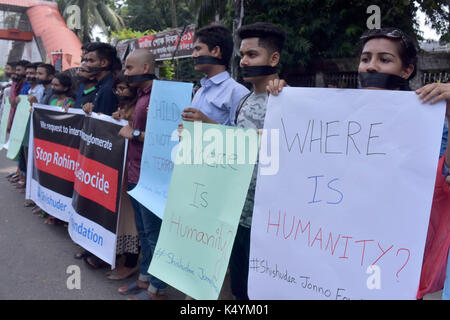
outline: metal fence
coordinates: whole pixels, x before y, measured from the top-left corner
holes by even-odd
[[[343,72],[339,73],[329,73],[324,75],[324,77],[325,87],[346,88],[357,88],[358,86],[358,73],[356,72]]]
[[[289,75],[287,79],[286,78],[287,82],[290,86],[297,87],[315,87],[316,85],[315,74],[303,73],[305,74],[299,74]]]
[[[422,85],[424,85],[437,82],[448,82],[450,79],[450,71],[444,72],[446,71],[442,72],[437,72],[431,73],[433,72],[427,72],[423,73],[421,81],[422,83]]]
[[[289,77],[287,81],[291,86],[300,87],[319,87],[346,88],[358,88],[358,72],[341,72],[339,73],[327,73],[323,74],[323,83],[318,82],[315,74],[297,74]],[[421,75],[420,82],[422,86],[430,83],[441,82],[450,82],[450,70],[447,71],[435,72],[425,72]]]

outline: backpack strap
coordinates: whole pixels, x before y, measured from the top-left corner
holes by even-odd
[[[237,122],[238,116],[243,106],[253,92],[254,91],[252,91],[247,94],[241,99],[237,109],[236,111],[235,120],[235,124],[237,124]]]

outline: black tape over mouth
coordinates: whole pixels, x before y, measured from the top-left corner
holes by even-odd
[[[243,67],[241,68],[242,72],[242,76],[245,78],[264,76],[275,74],[277,73],[277,69],[278,68],[265,65],[263,66],[249,66]]]
[[[201,65],[205,64],[214,65],[226,65],[226,64],[223,60],[210,56],[201,56],[193,58],[194,60],[194,65]]]
[[[409,90],[409,85],[407,80],[403,78],[396,75],[384,73],[374,72],[360,72],[359,75],[359,80],[362,88],[366,88],[373,87],[382,89],[393,90],[398,90],[396,89],[405,90]]]
[[[158,78],[154,75],[156,74],[143,74],[139,75],[135,75],[125,76],[126,82],[128,83],[132,83],[145,82],[151,80],[157,79]]]

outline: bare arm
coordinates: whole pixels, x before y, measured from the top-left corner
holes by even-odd
[[[217,124],[217,122],[207,116],[199,110],[194,108],[189,107],[189,108],[184,109],[182,114],[181,116],[183,121],[198,121],[206,123]]]
[[[448,121],[450,122],[450,83],[432,83],[434,84],[429,84],[417,90],[416,91],[423,103],[428,102],[428,101],[433,104],[439,101],[446,101],[446,116]],[[448,167],[450,167],[450,133],[447,138],[446,155],[445,162]],[[450,176],[446,176],[446,180],[450,185]]]

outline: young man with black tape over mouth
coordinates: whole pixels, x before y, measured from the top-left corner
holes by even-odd
[[[95,112],[110,115],[117,110],[118,100],[113,90],[114,84],[114,76],[113,72],[116,68],[117,60],[117,52],[114,47],[106,43],[95,42],[89,44],[85,47],[86,53],[84,57],[86,70],[90,75],[94,76],[97,82],[96,86],[97,90],[94,100],[95,101],[84,104],[81,108],[88,114]]]
[[[281,53],[286,37],[285,32],[274,24],[261,22],[240,27],[237,33],[241,40],[240,51],[241,58],[240,63],[243,79],[252,84],[252,91],[243,98],[239,104],[234,120],[237,127],[244,128],[263,129],[269,93],[277,95],[285,85],[285,81],[279,78],[277,68],[281,57]],[[241,216],[229,264],[232,295],[238,300],[249,300],[247,287],[249,263],[250,239],[250,233],[255,193],[258,166],[256,164],[253,174]]]
[[[130,87],[137,88],[137,101],[133,113],[131,124],[126,125],[120,130],[119,135],[129,140],[127,157],[128,187],[129,191],[135,188],[138,183],[140,173],[142,156],[144,144],[148,107],[152,90],[153,80],[157,79],[155,75],[155,63],[153,54],[148,49],[136,49],[128,56],[126,60],[124,76]],[[131,299],[134,300],[161,300],[166,298],[166,292],[167,284],[152,275],[148,273],[148,271],[156,245],[161,227],[162,220],[135,199],[130,197],[135,213],[135,222],[141,244],[141,251],[142,257],[139,270],[139,276],[137,280],[123,286],[118,289],[119,293],[124,295],[135,294]]]
[[[233,38],[231,32],[225,27],[221,25],[212,25],[199,29],[194,36],[194,49],[192,54],[195,70],[204,73],[205,77],[201,79],[201,87],[195,94],[190,107],[183,110],[182,117],[183,121],[199,121],[207,123],[216,123],[224,125],[232,125],[237,106],[242,97],[249,93],[248,89],[234,80],[227,71],[233,50]]]

